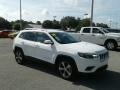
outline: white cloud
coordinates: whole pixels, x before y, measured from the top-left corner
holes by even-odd
[[[24,9],[22,12],[24,21],[25,20],[31,21],[31,20],[35,22],[39,20],[42,21],[46,19],[50,19],[50,11],[49,13],[48,9],[43,8],[42,10],[42,8],[38,9],[30,8],[28,9]]]
[[[71,6],[78,6],[79,4],[79,0],[63,0],[64,3]]]
[[[50,14],[48,10],[47,9],[43,9],[41,12],[41,15],[46,16],[48,16]]]

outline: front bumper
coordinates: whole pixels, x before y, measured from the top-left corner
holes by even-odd
[[[107,69],[108,65],[108,58],[106,58],[106,59],[102,61],[98,59],[94,60],[92,60],[82,59],[78,57],[79,58],[75,58],[77,59],[76,63],[77,61],[76,65],[77,63],[78,72],[85,73],[93,73],[102,69]]]
[[[117,42],[117,43],[120,48],[120,42]]]

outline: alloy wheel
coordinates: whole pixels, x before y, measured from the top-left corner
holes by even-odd
[[[73,70],[72,72],[72,67],[70,63],[65,61],[62,61],[59,65],[59,69],[58,67],[60,75],[64,78],[66,79],[71,77]]]

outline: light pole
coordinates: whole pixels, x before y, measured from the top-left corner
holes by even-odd
[[[86,12],[84,15],[84,19],[87,19],[88,17],[87,18],[88,14]]]
[[[112,20],[108,21],[110,22],[110,29],[112,26]]]
[[[93,24],[93,16],[94,4],[94,0],[92,0],[91,11],[91,16],[90,25],[92,28]]]
[[[53,16],[55,22],[57,16]]]
[[[22,9],[21,0],[20,1],[20,30],[22,30]]]

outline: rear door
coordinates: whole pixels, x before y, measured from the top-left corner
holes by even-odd
[[[35,45],[36,37],[34,32],[24,32],[23,36],[22,37],[23,39],[21,43],[22,43],[22,47],[25,55],[28,56],[34,57],[35,55]]]

